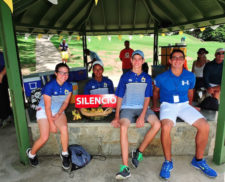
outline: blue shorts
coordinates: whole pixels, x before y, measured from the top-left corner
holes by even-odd
[[[120,112],[120,119],[128,119],[131,123],[135,123],[137,118],[138,118],[143,110],[144,109],[122,109]],[[155,115],[155,114],[151,109],[147,109],[145,117],[145,122],[147,122],[147,118],[151,115]]]

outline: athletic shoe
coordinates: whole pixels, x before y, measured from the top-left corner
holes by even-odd
[[[166,160],[163,164],[161,169],[160,176],[161,178],[168,179],[170,178],[170,172],[173,168],[173,162],[172,161],[168,161]]]
[[[132,154],[132,163],[133,167],[137,168],[139,164],[139,162],[143,160],[143,155],[137,148],[135,152],[133,149]]]
[[[60,156],[62,160],[62,168],[66,170],[68,170],[70,167],[70,162],[69,155],[64,155],[60,154]]]
[[[217,175],[216,171],[209,167],[208,164],[207,164],[205,159],[200,160],[202,161],[197,161],[195,157],[193,158],[191,163],[193,167],[194,167],[201,170],[203,172],[208,176],[213,178],[217,177]]]
[[[124,165],[120,165],[120,173],[119,171],[116,175],[116,179],[120,180],[129,178],[131,176],[130,171],[128,167]]]
[[[38,163],[39,164],[38,160],[37,155],[33,158],[31,158],[29,157],[29,153],[31,150],[31,148],[28,148],[26,151],[26,153],[29,159],[30,165],[33,167],[37,167]]]

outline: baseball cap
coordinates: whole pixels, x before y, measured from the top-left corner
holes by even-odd
[[[206,54],[210,53],[204,48],[200,48],[197,53],[200,53],[205,52],[205,54]]]
[[[103,67],[101,68],[104,68],[104,66],[102,62],[100,61],[96,61],[93,63],[93,67],[97,64]]]
[[[140,55],[144,60],[144,53],[140,50],[136,50],[132,53],[132,57],[137,54]]]
[[[223,48],[218,48],[215,53],[221,52],[225,52],[225,49]]]

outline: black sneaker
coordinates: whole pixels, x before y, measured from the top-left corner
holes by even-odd
[[[119,171],[116,175],[116,179],[120,180],[129,178],[131,176],[130,171],[128,167],[124,165],[120,165],[120,173]]]
[[[60,156],[62,160],[62,168],[66,170],[68,170],[70,167],[70,162],[69,155],[64,155],[60,154]]]
[[[31,167],[32,166],[33,167],[37,167],[39,163],[38,161],[37,154],[34,158],[30,158],[29,155],[29,153],[31,149],[32,148],[28,148],[26,151],[26,153],[29,159]]]
[[[143,160],[143,154],[137,149],[135,152],[133,149],[132,154],[132,164],[134,168],[137,168],[139,164],[139,162]]]

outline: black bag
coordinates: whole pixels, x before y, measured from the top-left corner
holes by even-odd
[[[82,146],[75,144],[71,145],[70,144],[69,149],[70,159],[72,164],[71,169],[71,171],[79,169],[84,167],[91,161],[92,157]]]
[[[219,105],[218,100],[216,98],[209,96],[207,97],[201,102],[199,106],[203,109],[210,110],[218,111]]]

